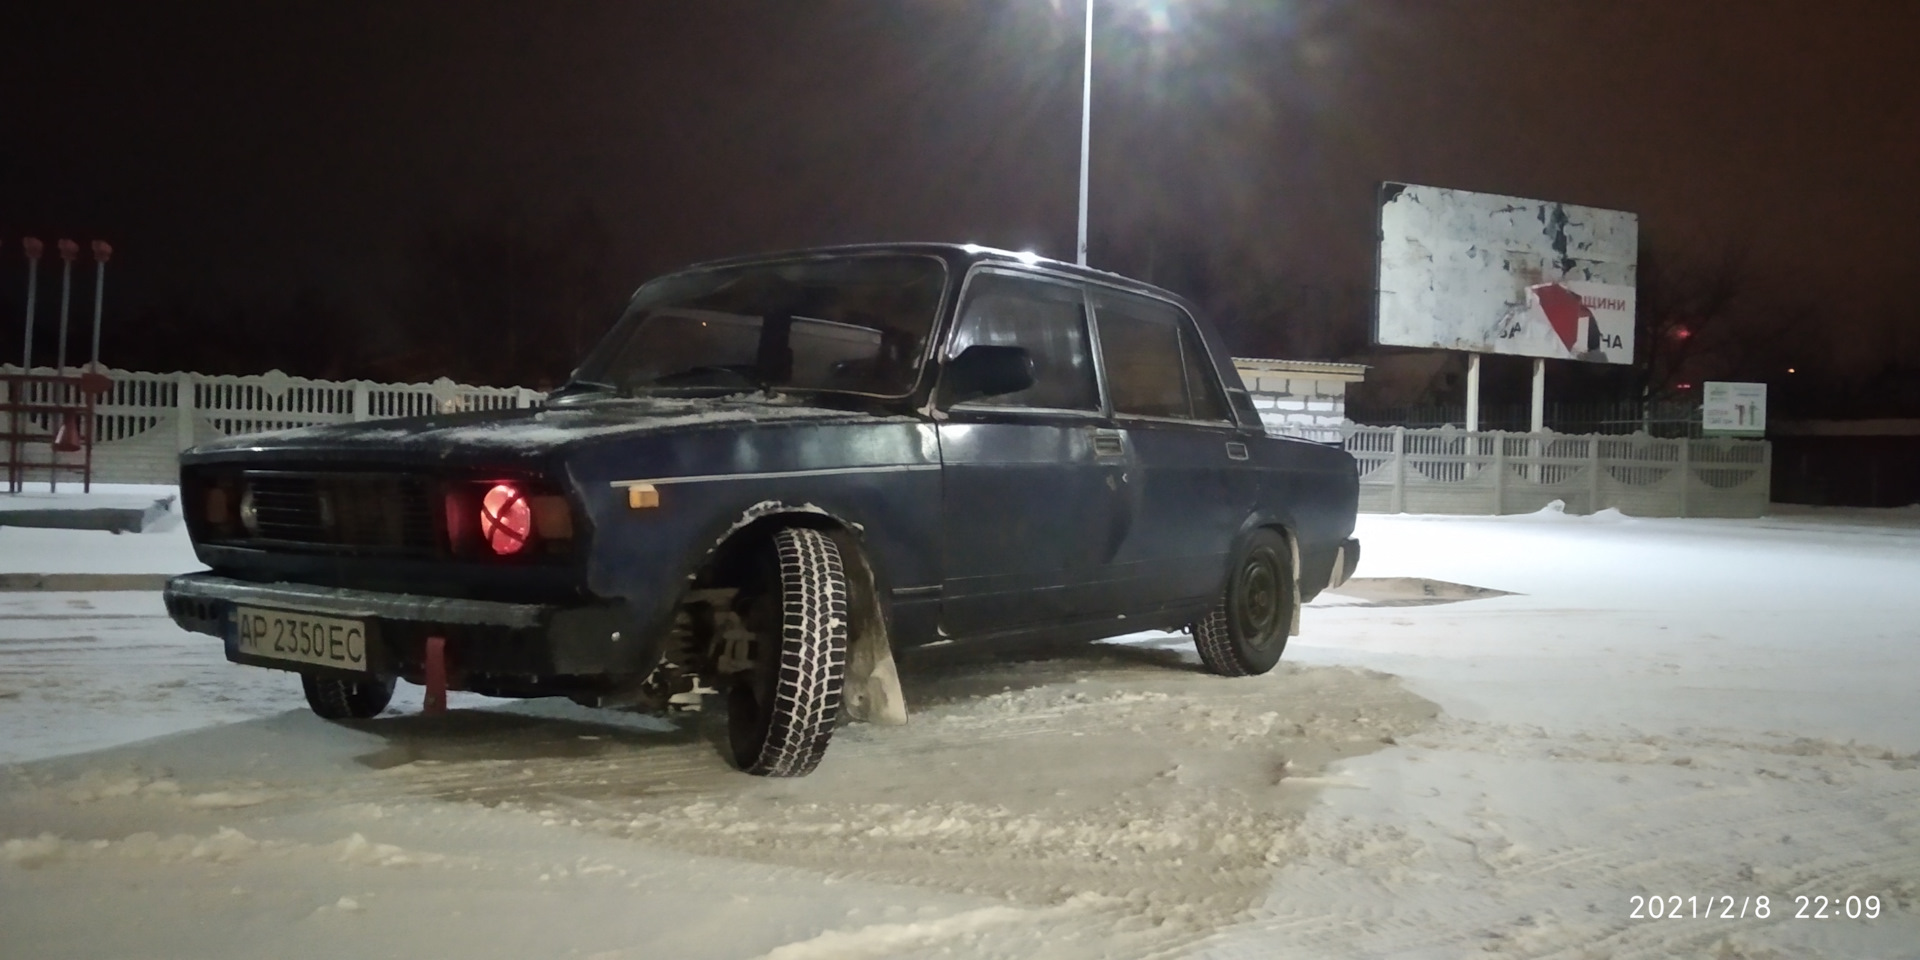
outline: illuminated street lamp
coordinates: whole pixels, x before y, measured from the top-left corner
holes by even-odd
[[[1089,188],[1090,170],[1090,138],[1092,75],[1094,55],[1094,9],[1098,0],[1085,0],[1082,106],[1078,206],[1078,225],[1076,245],[1077,263],[1082,266],[1087,265],[1088,255]],[[1164,4],[1150,4],[1156,11],[1155,19],[1164,21],[1164,12],[1158,9]]]
[[[1088,262],[1088,214],[1091,104],[1093,53],[1093,20],[1095,0],[1086,0],[1083,70],[1083,86],[1078,205],[1077,263],[1084,267]]]

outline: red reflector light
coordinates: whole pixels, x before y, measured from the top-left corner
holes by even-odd
[[[533,536],[533,519],[531,507],[523,491],[511,484],[502,483],[491,486],[482,499],[480,513],[480,530],[482,538],[496,555],[510,555],[524,550]]]

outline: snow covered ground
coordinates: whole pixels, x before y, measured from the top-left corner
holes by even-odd
[[[938,957],[1920,957],[1920,511],[1791,511],[1760,521],[1641,520],[1622,517],[1362,517],[1364,583],[1312,605],[1280,671],[1227,681],[1197,673],[1188,638],[1150,633],[1091,648],[982,653],[931,649],[902,663],[915,718],[907,728],[843,727],[819,772],[799,781],[751,780],[721,764],[711,714],[663,719],[456,695],[449,717],[417,717],[418,690],[406,690],[391,716],[351,728],[311,718],[290,675],[225,665],[213,641],[173,629],[151,592],[0,592],[0,892],[0,956],[43,957]],[[178,526],[140,536],[0,528],[0,572],[173,572],[194,566]]]

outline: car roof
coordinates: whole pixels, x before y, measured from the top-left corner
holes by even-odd
[[[1123,275],[1039,256],[1031,252],[1016,252],[969,243],[897,242],[815,247],[740,256],[694,264],[684,269],[690,271],[746,265],[768,261],[891,253],[938,257],[958,276],[979,263],[991,263],[1073,277],[1173,302],[1190,316],[1206,341],[1215,371],[1225,390],[1246,392],[1218,329],[1196,304],[1174,292]],[[1246,410],[1233,410],[1235,421],[1245,425]]]
[[[961,269],[979,262],[1003,263],[1015,267],[1031,267],[1074,276],[1177,301],[1193,312],[1193,304],[1174,292],[1119,274],[1057,260],[1029,252],[1012,251],[968,243],[922,242],[889,242],[802,248],[731,257],[692,264],[685,270],[700,270],[744,265],[766,261],[883,253],[895,253],[938,257]]]

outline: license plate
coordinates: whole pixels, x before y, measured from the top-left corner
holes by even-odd
[[[236,611],[237,652],[253,656],[352,671],[369,671],[367,633],[364,621],[295,612],[239,606]]]

